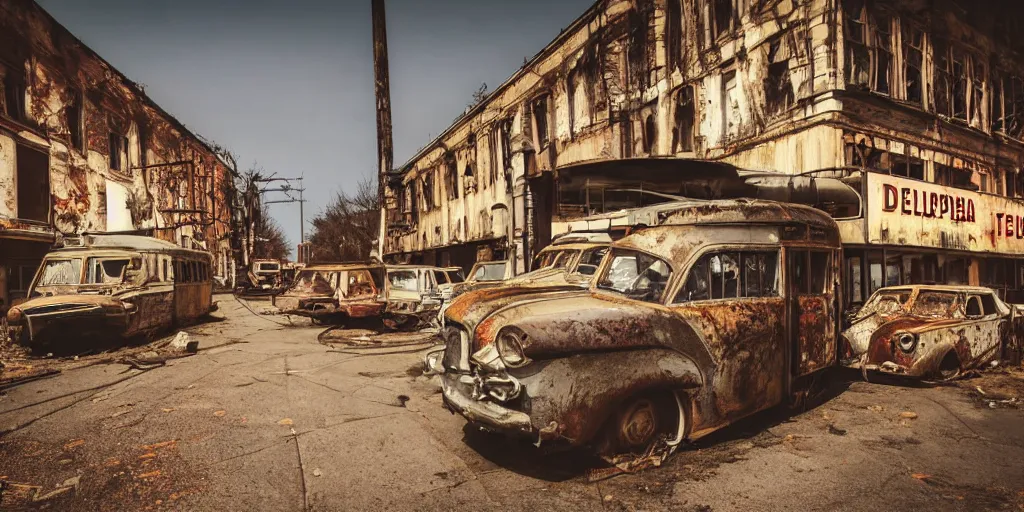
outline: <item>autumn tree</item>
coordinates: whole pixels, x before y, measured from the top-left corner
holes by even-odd
[[[312,262],[337,262],[367,260],[379,234],[380,205],[378,200],[376,179],[366,175],[357,184],[354,192],[339,191],[328,207],[313,219],[313,231],[310,241],[312,245]]]

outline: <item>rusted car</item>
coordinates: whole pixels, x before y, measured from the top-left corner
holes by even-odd
[[[9,309],[7,319],[17,339],[26,344],[47,344],[54,341],[78,340],[85,337],[100,336],[125,338],[152,333],[171,326],[193,322],[213,310],[212,296],[211,255],[207,252],[185,249],[168,242],[144,236],[95,234],[64,238],[63,246],[50,252],[44,259],[30,287],[28,300]]]
[[[613,243],[588,289],[538,288],[523,291],[505,287],[469,292],[455,299],[445,314],[444,347],[426,354],[427,371],[441,374],[444,406],[484,429],[529,437],[536,442],[591,447],[605,456],[643,452],[662,443],[672,450],[686,439],[695,439],[746,416],[787,401],[806,389],[814,374],[836,363],[839,234],[836,224],[826,213],[812,208],[767,201],[730,200],[726,201],[681,201],[660,216],[660,224],[643,228]]]
[[[911,377],[952,379],[964,371],[1004,357],[1017,345],[1016,334],[1023,319],[1017,306],[1005,303],[989,288],[965,286],[914,285],[888,287],[877,290],[854,316],[851,325],[841,336],[844,365],[853,368]]]
[[[345,264],[321,264],[309,266],[298,271],[293,284],[285,292],[272,298],[272,303],[285,313],[309,317],[318,321],[342,321],[348,318],[380,317],[387,306],[384,279],[384,266],[378,263],[347,263]]]
[[[434,323],[437,319],[437,313],[442,304],[441,286],[461,283],[465,280],[460,267],[437,267],[422,265],[388,265],[386,270],[387,274],[387,323],[392,327],[408,326],[423,323]]]

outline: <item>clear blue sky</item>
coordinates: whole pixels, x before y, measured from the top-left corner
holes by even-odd
[[[191,129],[238,154],[241,169],[255,164],[281,176],[306,176],[306,221],[322,209],[339,190],[352,190],[359,177],[376,172],[376,139],[372,62],[370,1],[294,0],[286,3],[274,0],[37,0],[57,20],[132,80],[144,84],[151,98]],[[402,164],[461,113],[482,82],[494,89],[589,7],[593,0],[523,0],[503,2],[483,0],[390,0],[387,5],[392,100],[396,165]],[[298,204],[277,204],[270,207],[294,246],[299,240]]]

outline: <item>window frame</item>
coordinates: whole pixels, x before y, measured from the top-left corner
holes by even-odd
[[[784,296],[781,270],[783,265],[782,254],[783,245],[720,245],[707,247],[691,256],[686,266],[685,272],[681,272],[676,284],[670,288],[666,296],[666,301],[669,306],[675,306],[714,301],[753,299],[782,299]],[[678,300],[679,295],[684,291],[692,271],[703,261],[710,263],[710,256],[732,253],[738,256],[739,275],[737,279],[737,297],[730,297],[714,298],[711,285],[711,264],[705,265],[707,274],[708,292],[708,299]],[[775,254],[775,279],[774,294],[765,296],[763,290],[761,296],[753,297],[745,297],[745,269],[744,265],[745,257],[754,254]],[[760,289],[764,289],[764,281],[763,277],[759,279]]]

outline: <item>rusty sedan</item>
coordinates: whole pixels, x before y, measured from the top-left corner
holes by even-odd
[[[835,223],[823,211],[768,201],[740,201],[685,202],[663,216],[663,225],[644,228],[612,244],[588,289],[567,289],[558,286],[518,289],[507,287],[469,292],[457,298],[446,312],[443,348],[426,354],[428,371],[442,374],[444,405],[481,428],[529,437],[537,443],[589,446],[607,458],[640,453],[658,446],[677,447],[683,440],[698,438],[747,415],[785,402],[807,384],[815,373],[834,364],[838,322],[835,307],[839,237]]]
[[[877,290],[854,316],[850,327],[842,333],[844,365],[858,369],[912,377],[952,379],[964,371],[1003,357],[1005,351],[1014,345],[1015,326],[1023,321],[1016,307],[1005,303],[989,288],[966,286],[913,285],[888,287]]]

